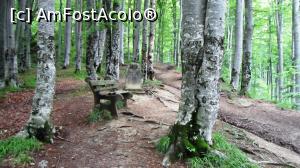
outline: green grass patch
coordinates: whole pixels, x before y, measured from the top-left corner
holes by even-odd
[[[229,143],[228,142],[224,136],[220,133],[215,133],[213,137],[214,144],[212,147],[210,151],[216,150],[224,154],[225,156],[226,157],[221,157],[213,152],[209,152],[201,157],[199,157],[187,158],[187,162],[189,167],[192,168],[214,168],[218,167],[227,168],[237,168],[235,167],[244,168],[258,168],[259,166],[254,164],[249,161],[246,155],[235,146]],[[161,138],[160,138],[159,142],[155,145],[157,150],[162,153],[165,154],[168,150],[171,144],[171,140],[169,136],[165,136]],[[182,157],[179,152],[178,157],[180,160]],[[194,149],[189,149],[192,150],[196,150]]]
[[[155,145],[157,150],[161,153],[165,154],[169,148],[171,141],[170,137],[168,136],[163,136],[165,137],[161,137],[158,143]]]
[[[94,123],[105,120],[111,120],[112,118],[110,111],[96,108],[89,114],[88,119],[88,123]]]
[[[259,166],[254,164],[249,161],[246,155],[235,146],[227,142],[226,138],[220,133],[215,133],[213,137],[214,143],[213,148],[218,151],[223,153],[226,157],[221,157],[211,152],[207,154],[203,157],[196,157],[188,159],[188,163],[189,167],[194,168],[213,168],[217,167],[228,168],[237,168],[235,167],[244,168],[258,168]]]
[[[0,162],[2,162],[2,160],[10,156],[11,157],[13,158],[13,163],[19,165],[27,164],[32,162],[34,160],[33,159],[30,155],[29,157],[29,152],[32,152],[38,150],[42,147],[42,143],[35,139],[27,139],[17,138],[13,137],[5,140],[1,140],[0,143]]]

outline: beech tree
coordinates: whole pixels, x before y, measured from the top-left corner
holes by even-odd
[[[13,87],[17,87],[18,85],[18,81],[17,77],[18,73],[18,65],[17,61],[16,44],[15,37],[14,24],[10,21],[11,15],[11,11],[9,10],[15,6],[15,5],[14,1],[8,0],[7,0],[6,5],[8,6],[4,9],[6,9],[6,34],[7,36],[6,43],[7,41],[6,46],[5,55],[6,59],[8,76],[7,77],[7,82],[9,86]]]
[[[147,46],[148,38],[148,26],[147,28],[148,24],[148,22],[145,18],[143,21],[143,25],[142,40],[142,67],[145,80],[147,77],[147,62],[148,50]],[[144,9],[147,9],[149,6],[149,0],[144,0]]]
[[[283,72],[284,68],[283,61],[283,18],[282,9],[283,1],[281,0],[276,0],[277,6],[276,15],[276,19],[277,37],[277,41],[278,55],[277,74],[277,99],[280,100],[282,99],[283,83]]]
[[[233,56],[232,63],[231,78],[231,82],[230,82],[233,89],[234,90],[236,91],[238,89],[239,83],[240,72],[242,59],[243,49],[243,8],[244,0],[236,0],[236,8],[235,27],[235,52]]]
[[[17,136],[24,137],[35,137],[42,141],[48,142],[52,142],[53,132],[54,132],[53,127],[51,123],[51,115],[53,104],[53,98],[55,90],[55,77],[56,71],[54,58],[55,58],[54,30],[55,22],[48,22],[44,20],[39,22],[38,31],[38,37],[37,68],[37,81],[36,85],[35,94],[33,98],[32,108],[30,117],[26,125],[22,131]],[[38,0],[38,7],[43,9],[47,11],[55,11],[55,0]]]
[[[120,50],[121,46],[120,48],[120,26],[119,27],[120,22],[118,21],[112,23],[112,28],[110,28],[110,32],[111,32],[110,36],[111,38],[110,43],[111,41],[109,52],[110,55],[107,55],[107,60],[106,75],[106,79],[120,80],[119,79],[119,66]],[[114,0],[113,3],[113,10],[115,11],[119,11],[120,9],[120,5],[118,0]]]
[[[87,41],[86,58],[86,69],[88,77],[91,80],[97,80],[98,77],[95,66],[94,67],[96,52],[98,45],[98,41],[96,27],[96,23],[94,22],[88,22],[87,25],[87,30],[88,34]],[[91,11],[95,6],[95,1],[93,0],[88,0],[87,3],[87,10]]]
[[[148,53],[147,60],[147,64],[146,75],[147,73],[146,79],[154,80],[154,74],[153,61],[154,57],[155,37],[155,22],[150,22],[149,37]],[[156,0],[150,0],[150,6],[152,9],[156,9]]]
[[[76,22],[75,25],[75,29],[76,35],[75,33],[76,39],[76,55],[75,60],[76,58],[75,65],[75,72],[80,72],[81,70],[82,54],[83,51],[82,50],[83,41],[82,36],[82,22]],[[80,11],[82,11],[82,0],[76,0],[76,9]]]
[[[219,83],[221,59],[223,55],[223,50],[226,4],[226,2],[222,0],[186,0],[182,5],[183,18],[182,21],[182,64],[183,70],[181,98],[178,116],[176,124],[171,128],[170,135],[173,142],[170,147],[163,162],[163,166],[168,166],[170,157],[172,155],[179,152],[185,155],[200,155],[201,152],[207,152],[209,145],[212,145],[212,129],[217,117],[219,109]],[[195,150],[193,151],[187,149],[192,146]]]
[[[293,0],[293,32],[294,50],[294,58],[296,67],[295,74],[295,85],[296,83],[295,89],[296,93],[299,94],[300,92],[300,1],[298,0]],[[296,98],[296,106],[297,110],[300,110],[300,99],[299,95],[297,95]]]
[[[134,21],[134,28],[133,45],[133,62],[137,63],[139,61],[140,51],[140,22],[138,21]],[[135,10],[137,11],[141,11],[141,5],[142,1],[140,0],[135,0]]]
[[[242,70],[241,90],[240,93],[242,95],[246,95],[248,92],[250,88],[251,72],[251,68],[252,50],[252,46],[253,26],[253,16],[252,11],[253,13],[252,4],[252,0],[245,0],[245,23],[246,23],[245,27],[244,36],[243,51]]]
[[[70,62],[71,46],[71,41],[72,21],[72,17],[68,16],[67,18],[65,30],[65,51],[64,62],[63,69],[65,69],[69,66]],[[70,0],[65,1],[67,2],[66,4],[66,8],[71,8],[71,3],[72,1]]]
[[[5,66],[6,66],[5,54],[6,48],[6,28],[6,6],[7,8],[6,0],[2,2],[0,6],[0,10],[5,12],[0,12],[0,89],[5,87],[5,81],[7,77],[6,70]]]

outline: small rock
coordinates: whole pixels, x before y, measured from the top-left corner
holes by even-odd
[[[48,161],[44,160],[43,160],[39,162],[38,167],[41,168],[48,168]]]

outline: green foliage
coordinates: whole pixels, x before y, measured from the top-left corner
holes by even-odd
[[[89,114],[88,118],[88,122],[90,123],[94,123],[104,120],[111,120],[112,118],[110,111],[96,108]]]
[[[163,136],[165,137],[161,137],[159,141],[156,145],[156,149],[160,152],[164,154],[166,153],[169,148],[171,144],[171,140],[169,136]]]
[[[121,109],[124,108],[125,104],[124,102],[119,100],[119,101],[116,102],[116,105],[117,109]]]
[[[202,156],[204,157],[195,157],[188,159],[188,161],[189,167],[194,168],[214,168],[218,167],[227,168],[237,168],[235,167],[244,168],[258,168],[258,166],[252,163],[248,160],[247,156],[236,147],[234,145],[230,144],[226,141],[225,137],[223,136],[219,133],[215,133],[213,139],[214,139],[214,143],[213,148],[218,151],[223,153],[226,156],[222,157],[218,155],[213,152],[210,152],[205,155]]]
[[[9,156],[10,156],[13,158],[13,162],[16,164],[24,164],[29,163],[33,160],[32,159],[29,155],[29,152],[32,152],[40,149],[42,145],[42,143],[41,143],[35,139],[25,139],[17,138],[13,137],[5,140],[1,140],[0,143],[0,160],[1,160]]]

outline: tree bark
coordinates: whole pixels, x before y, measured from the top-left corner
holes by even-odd
[[[70,63],[71,41],[72,22],[72,17],[67,17],[66,25],[65,30],[65,51],[64,62],[63,69],[69,68],[68,67]],[[67,0],[66,6],[67,8],[71,8],[71,0]]]
[[[127,56],[128,58],[127,59],[129,63],[131,59],[130,55],[131,53],[130,52],[130,47],[131,49],[130,44],[131,38],[130,37],[131,27],[131,23],[129,20],[127,30],[127,42],[128,54],[127,52],[128,55]],[[128,8],[131,8],[132,4],[131,6],[132,0],[128,0]]]
[[[10,9],[14,7],[14,1],[8,0],[7,1],[7,10],[6,8],[7,16],[6,20],[7,26],[7,33],[6,31],[7,37],[7,46],[5,54],[8,68],[8,77],[7,82],[9,86],[13,87],[17,87],[18,83],[17,77],[18,73],[18,69],[17,56],[16,51],[14,26],[12,22],[10,20],[11,14]]]
[[[153,63],[154,55],[155,39],[155,22],[150,22],[149,39],[148,51],[147,62],[147,75],[146,79],[154,80],[154,70]],[[156,9],[156,0],[150,0],[150,6],[152,9]]]
[[[120,22],[118,21],[112,23],[112,27],[111,36],[112,39],[110,47],[111,47],[111,55],[107,55],[107,64],[106,75],[106,79],[115,80],[119,80],[119,67],[120,49],[120,25],[119,27]],[[118,12],[120,9],[120,5],[118,1],[119,0],[114,0],[113,5],[113,10]]]
[[[283,16],[282,9],[283,1],[281,0],[276,0],[278,9],[276,10],[277,26],[277,35],[278,59],[278,74],[277,81],[278,95],[278,99],[279,101],[282,100],[283,82],[283,71],[284,67],[283,66],[283,33]]]
[[[300,0],[293,0],[293,30],[294,48],[294,57],[296,68],[295,79],[296,77],[295,84],[296,84],[295,89],[297,95],[296,98],[296,108],[299,112],[300,110],[300,71]]]
[[[19,59],[19,71],[21,72],[25,72],[28,68],[27,69],[26,46],[27,41],[26,37],[25,30],[26,23],[24,22],[18,21],[17,25],[16,34],[16,43],[17,55]],[[26,0],[20,0],[19,3],[19,9],[20,11],[24,11],[26,7]],[[26,18],[24,14],[21,18],[25,19]]]
[[[124,55],[124,24],[122,21],[120,24],[120,64],[123,65],[125,64]],[[123,11],[125,8],[125,0],[122,0],[122,1],[121,9],[119,10]]]
[[[133,46],[133,62],[136,63],[139,61],[140,53],[140,22],[136,21],[134,23],[134,29]],[[135,0],[135,10],[137,11],[141,11],[141,5],[142,1],[140,0]]]
[[[53,132],[53,128],[50,118],[53,106],[53,98],[55,90],[55,75],[56,73],[54,55],[55,55],[54,32],[55,26],[54,22],[40,21],[38,29],[38,35],[37,72],[37,81],[36,85],[35,94],[33,98],[32,109],[30,117],[24,129],[17,136],[24,137],[35,137],[40,140],[46,142],[52,142]],[[55,11],[55,4],[54,0],[39,0],[38,5],[39,8],[42,8],[47,11]]]
[[[183,4],[182,43],[183,70],[182,89],[182,93],[177,122],[171,129],[171,134],[174,140],[169,150],[168,154],[182,152],[186,156],[194,155],[199,156],[203,152],[207,152],[209,149],[209,145],[212,145],[212,129],[217,117],[217,114],[219,110],[219,83],[221,59],[223,55],[224,32],[226,5],[226,1],[222,0],[186,0]],[[162,165],[167,166],[169,160],[167,154]],[[191,151],[186,148],[192,146],[197,150]]]
[[[251,72],[252,52],[252,46],[253,26],[253,13],[252,0],[245,0],[245,25],[244,43],[243,49],[244,49],[242,64],[242,79],[240,95],[244,95],[248,94],[249,88],[250,90]]]
[[[76,58],[75,67],[75,73],[77,73],[81,71],[82,54],[83,51],[82,50],[83,45],[82,40],[82,22],[77,22],[75,23],[75,27],[76,31],[75,29],[76,35],[75,33],[76,39],[76,56],[75,60]],[[82,11],[82,0],[76,0],[76,9],[80,11]]]
[[[147,64],[147,59],[148,55],[147,48],[148,50],[147,45],[148,38],[147,40],[148,34],[147,36],[148,32],[148,22],[145,18],[143,21],[143,26],[142,43],[142,68],[144,76],[144,79],[147,79],[147,69],[148,71]],[[144,0],[144,10],[148,8],[149,6],[149,0]]]
[[[5,1],[4,0],[0,6],[0,11],[4,11],[5,12],[0,12],[0,89],[5,87],[6,86],[5,83],[7,77],[6,68],[6,62],[5,55],[7,44],[6,46],[7,41],[6,34],[6,17],[7,19],[6,13],[7,7],[6,0]]]
[[[86,69],[88,77],[91,80],[97,80],[98,77],[97,74],[95,66],[94,67],[95,63],[96,50],[98,46],[98,41],[96,27],[95,22],[88,22],[87,24],[87,28],[88,36],[87,41],[86,60]],[[87,3],[87,10],[90,11],[95,7],[95,1],[93,0],[88,0]]]
[[[177,0],[172,0],[172,4],[173,10],[172,9],[173,21],[173,52],[174,62],[177,67],[178,65],[178,59],[177,44],[177,39],[178,41],[177,35],[177,31],[178,33],[177,28]]]
[[[58,37],[59,35],[58,42],[58,49],[56,57],[56,63],[59,63],[60,61],[60,59],[62,55],[62,37],[63,35],[62,30],[63,32],[62,27],[62,22],[59,22],[59,32]],[[60,6],[59,8],[61,13],[63,12],[62,9],[63,11],[62,6],[62,0],[60,0]]]
[[[231,76],[231,83],[232,89],[236,91],[238,89],[239,83],[240,70],[241,68],[243,45],[243,8],[244,0],[237,0],[236,3],[236,9],[235,28],[235,42],[236,40],[235,47],[235,52],[233,56],[232,63],[233,63],[232,67]]]

